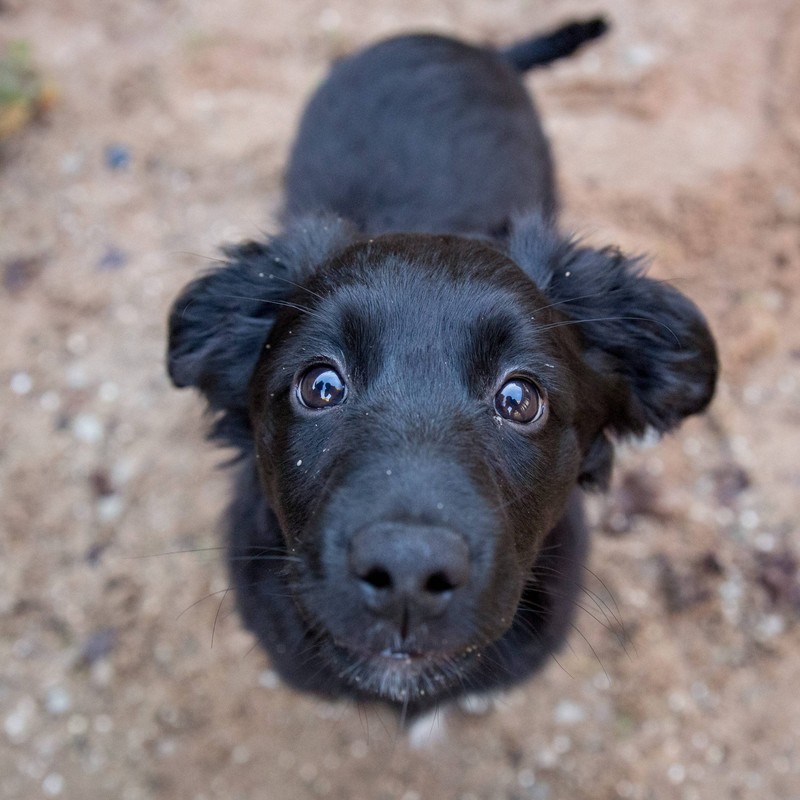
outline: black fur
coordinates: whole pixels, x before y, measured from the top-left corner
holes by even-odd
[[[563,54],[551,33],[543,43],[527,42],[501,54],[432,35],[391,39],[337,64],[306,110],[287,172],[283,234],[227,249],[225,266],[193,281],[176,301],[170,318],[169,372],[176,385],[198,387],[217,416],[213,435],[239,450],[238,479],[229,517],[230,565],[241,613],[289,684],[326,695],[379,698],[414,713],[455,695],[515,683],[534,671],[562,643],[569,626],[588,544],[578,487],[604,487],[610,476],[614,437],[669,430],[707,405],[713,393],[717,368],[714,342],[700,311],[674,288],[644,276],[641,263],[614,250],[587,248],[557,233],[554,216],[557,204],[548,144],[512,61],[524,69],[521,52]],[[499,387],[512,378],[533,381],[547,399],[542,417],[525,424],[501,417],[494,403]],[[348,387],[343,404],[321,410],[304,407],[296,388],[306,369],[321,364],[337,370]],[[424,588],[397,588],[407,576],[426,578]]]

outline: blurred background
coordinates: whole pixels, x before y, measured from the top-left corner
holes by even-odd
[[[600,800],[615,798],[800,798],[800,593],[797,528],[800,482],[800,9],[795,0],[592,0],[380,1],[336,0],[0,0],[0,769],[1,798],[223,799]],[[281,686],[235,614],[219,547],[218,520],[228,489],[221,453],[205,442],[200,399],[170,389],[163,368],[166,311],[178,289],[217,255],[219,244],[273,230],[283,164],[302,105],[333,59],[391,33],[412,30],[450,32],[472,41],[505,43],[566,19],[600,12],[614,24],[611,34],[570,60],[527,76],[555,151],[563,200],[563,225],[591,240],[653,255],[652,274],[672,281],[704,308],[719,339],[723,372],[712,411],[658,444],[621,448],[612,492],[590,502],[596,534],[585,599],[570,646],[534,680],[504,697],[484,716],[449,713],[446,728],[400,735],[391,714],[297,696]]]

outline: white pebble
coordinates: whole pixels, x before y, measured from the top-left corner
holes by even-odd
[[[297,465],[298,467],[302,465],[302,459],[300,459],[297,461]]]
[[[72,364],[67,368],[66,375],[66,381],[69,388],[75,390],[84,389],[88,384],[89,380],[85,367],[81,364]]]
[[[54,797],[60,795],[64,788],[64,779],[59,773],[52,773],[46,776],[42,784],[42,788],[45,794],[50,797]]]
[[[35,711],[35,704],[31,697],[23,697],[11,713],[4,719],[4,730],[8,738],[14,743],[20,743],[25,740],[28,732],[29,726]]]
[[[18,395],[25,395],[29,393],[33,387],[33,381],[29,374],[24,372],[17,372],[12,375],[10,382],[10,387],[13,392]]]
[[[686,775],[686,770],[684,765],[679,763],[671,764],[667,771],[667,776],[671,783],[678,785],[684,782]]]
[[[749,509],[742,512],[739,519],[741,526],[749,530],[752,530],[758,527],[759,523],[759,515],[755,510]]]
[[[61,160],[60,167],[63,174],[68,175],[75,175],[80,171],[83,165],[84,159],[83,155],[76,152],[64,154]]]
[[[98,397],[104,402],[112,403],[118,399],[120,392],[118,385],[110,381],[106,381],[101,384],[98,390]]]
[[[98,500],[96,508],[98,518],[101,522],[108,523],[115,521],[121,516],[124,509],[124,504],[122,498],[117,494],[112,494]]]
[[[558,756],[551,748],[544,748],[537,753],[537,761],[540,766],[545,769],[554,769],[558,763]]]
[[[784,618],[778,614],[766,614],[760,620],[756,626],[756,633],[762,640],[766,639],[770,639],[780,635],[785,631],[786,625]]]
[[[583,707],[568,700],[559,703],[556,707],[554,713],[554,719],[557,724],[566,725],[574,725],[585,721],[586,717],[586,713]]]
[[[57,686],[50,689],[46,694],[45,703],[46,710],[52,715],[57,716],[65,713],[70,709],[72,704],[71,697],[68,691],[62,687]]]
[[[777,543],[774,534],[763,532],[755,536],[754,545],[757,550],[765,553],[774,551]]]
[[[103,438],[104,429],[101,421],[95,414],[84,413],[76,416],[72,423],[72,427],[73,435],[80,441],[90,444],[94,444],[98,442]]]
[[[268,669],[261,672],[258,679],[258,685],[269,690],[277,689],[280,685],[280,680],[278,674],[273,670]]]
[[[624,58],[627,64],[632,67],[643,68],[650,66],[656,61],[656,55],[654,49],[645,44],[636,44],[627,48],[624,54]]]

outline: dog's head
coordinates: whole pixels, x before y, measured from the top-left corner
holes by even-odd
[[[273,241],[229,249],[227,265],[193,282],[175,303],[170,322],[169,369],[176,385],[199,387],[220,417],[219,433],[256,458],[263,491],[277,519],[290,561],[286,586],[316,647],[354,689],[396,700],[451,690],[487,646],[507,632],[544,539],[561,517],[575,484],[604,486],[611,469],[612,437],[668,429],[709,402],[716,378],[716,348],[697,307],[670,286],[645,277],[636,263],[613,250],[591,250],[560,239],[538,220],[520,221],[504,247],[459,237],[406,235],[359,238],[337,219],[306,220]]]

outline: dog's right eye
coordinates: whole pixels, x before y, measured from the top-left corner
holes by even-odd
[[[307,370],[302,376],[297,386],[297,395],[300,401],[304,406],[314,409],[324,409],[339,405],[343,402],[346,396],[346,386],[337,371],[328,365],[317,365]]]

